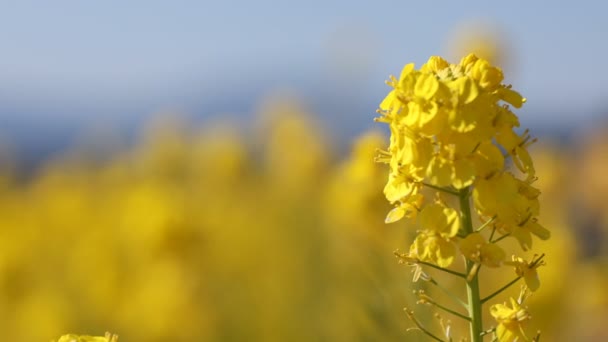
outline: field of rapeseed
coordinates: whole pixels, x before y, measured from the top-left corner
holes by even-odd
[[[0,325],[4,341],[48,341],[68,332],[103,335],[105,330],[118,334],[121,341],[311,341],[427,340],[421,333],[407,330],[412,326],[402,307],[416,308],[416,317],[435,331],[450,324],[453,336],[466,335],[468,326],[446,312],[436,322],[432,309],[414,305],[420,298],[420,289],[441,297],[432,285],[412,286],[410,268],[399,265],[392,254],[395,249],[408,250],[418,230],[415,221],[384,224],[384,218],[391,209],[383,194],[388,168],[373,161],[378,149],[388,147],[388,137],[376,131],[361,136],[346,155],[338,155],[313,119],[293,102],[267,106],[255,131],[243,132],[223,124],[198,130],[171,120],[151,124],[134,146],[117,149],[105,158],[93,158],[76,147],[39,167],[29,179],[21,179],[4,163],[0,193]],[[551,240],[534,242],[534,250],[545,254],[546,265],[537,269],[542,286],[528,301],[535,328],[548,340],[567,341],[576,338],[592,341],[607,337],[601,324],[608,315],[604,287],[608,278],[603,270],[608,256],[608,241],[605,170],[608,166],[604,134],[596,132],[574,149],[565,149],[546,140],[531,147],[542,205],[538,220],[551,229]],[[483,268],[479,275],[483,284],[496,289],[516,276],[514,271],[488,272]],[[499,304],[520,293],[516,286],[493,299]],[[522,240],[507,237],[505,249],[518,250]],[[441,285],[458,292],[460,284],[454,279],[445,279]],[[483,311],[484,322],[493,322],[489,311]],[[441,273],[429,268],[428,274]]]
[[[101,153],[76,144],[22,176],[16,167],[20,156],[2,159],[0,170],[0,325],[2,340],[75,342],[158,341],[491,341],[600,341],[608,338],[604,323],[608,317],[607,273],[608,256],[608,140],[603,129],[595,128],[571,145],[555,142],[549,135],[533,138],[516,112],[526,100],[509,85],[503,84],[503,71],[493,65],[497,52],[484,44],[489,61],[470,55],[453,65],[435,56],[417,70],[412,63],[387,82],[392,89],[379,106],[379,123],[374,126],[370,112],[370,131],[350,142],[347,152],[331,139],[333,135],[297,102],[285,100],[261,108],[252,129],[226,122],[197,126],[169,117],[149,122],[132,145],[112,145]]]

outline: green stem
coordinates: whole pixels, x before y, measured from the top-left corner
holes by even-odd
[[[486,330],[481,333],[482,336],[484,336],[491,333],[495,332],[495,328],[491,328],[491,329]]]
[[[428,280],[430,281],[429,282],[434,285],[438,288],[451,299],[456,303],[460,305],[468,311],[468,305],[465,303],[459,298],[444,287],[440,285],[437,281],[432,278]]]
[[[409,319],[415,324],[418,329],[433,339],[440,342],[444,342],[445,341],[441,339],[433,334],[428,330],[418,321],[414,315],[414,312],[406,308],[404,310]]]
[[[460,194],[457,191],[450,189],[437,186],[427,183],[422,182],[421,184],[425,186],[436,190],[457,196]]]
[[[426,262],[419,260],[418,259],[417,263],[442,271],[465,279],[466,275],[462,273],[438,266],[431,263]]]
[[[440,304],[429,298],[425,298],[424,301],[429,303],[429,304],[433,305],[442,310],[458,317],[470,322],[471,321],[470,317],[469,317],[449,308],[446,307]]]
[[[493,237],[496,231],[496,227],[494,226],[490,235],[489,240],[491,243],[493,238]]]
[[[496,243],[504,239],[505,238],[510,236],[510,233],[506,233],[508,234],[503,235],[496,239],[492,241],[489,241],[492,243]]]
[[[483,330],[482,319],[482,304],[480,294],[478,275],[476,275],[466,282],[469,314],[471,321],[470,328],[471,342],[482,342],[483,339],[481,335]],[[462,214],[462,222],[464,230],[467,234],[472,234],[474,231],[472,224],[472,217],[468,194],[470,190],[467,188],[460,191],[459,196],[460,207]],[[476,264],[470,260],[466,260],[466,272],[468,275]]]
[[[516,278],[507,284],[490,295],[482,299],[481,302],[482,304],[486,302],[502,292],[518,281],[522,277],[518,277]]]
[[[480,232],[481,231],[485,228],[495,220],[497,216],[495,215],[478,228],[477,227],[476,232]]]

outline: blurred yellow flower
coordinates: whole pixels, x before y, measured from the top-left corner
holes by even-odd
[[[419,219],[421,230],[410,249],[410,254],[415,257],[423,261],[428,261],[436,264],[442,267],[447,267],[452,264],[456,254],[456,247],[452,239],[458,232],[460,228],[460,218],[458,212],[451,208],[446,207],[439,203],[435,203],[427,206],[420,212]]]
[[[460,242],[460,251],[466,258],[477,263],[490,267],[498,267],[502,265],[505,258],[505,253],[503,249],[497,245],[492,243],[488,243],[480,233],[472,233]]]
[[[106,333],[104,337],[95,336],[79,335],[72,334],[64,335],[57,340],[57,342],[118,342],[118,336],[110,333]]]
[[[520,303],[512,298],[510,298],[510,307],[506,303],[493,305],[490,309],[491,314],[495,319],[498,324],[494,330],[499,342],[528,341],[525,331],[526,324],[530,318],[530,316],[526,308],[522,307]]]
[[[532,262],[526,262],[523,258],[512,256],[512,260],[504,263],[515,267],[515,271],[518,276],[524,278],[527,288],[532,291],[536,291],[540,286],[540,282],[539,277],[537,272],[537,268],[545,264],[539,259]]]
[[[407,201],[403,201],[389,212],[386,217],[385,223],[392,223],[400,220],[405,217],[415,219],[423,204],[424,198],[421,194],[416,194],[409,197]]]

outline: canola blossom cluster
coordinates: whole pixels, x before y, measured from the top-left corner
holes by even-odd
[[[460,254],[474,266],[475,273],[482,266],[494,268],[505,266],[515,267],[517,276],[525,279],[527,287],[534,292],[539,286],[536,268],[542,264],[540,257],[530,262],[515,256],[508,260],[506,251],[497,243],[507,237],[514,237],[524,251],[531,250],[533,235],[545,241],[551,233],[538,222],[540,192],[533,184],[536,179],[534,166],[527,148],[534,142],[527,130],[520,134],[516,132],[519,121],[512,108],[520,108],[526,100],[509,85],[503,84],[503,70],[470,53],[457,64],[451,64],[440,57],[432,57],[417,71],[412,63],[404,67],[399,78],[391,77],[387,84],[393,88],[380,105],[378,121],[389,125],[391,134],[388,150],[379,152],[377,160],[390,166],[388,181],[384,189],[385,196],[394,206],[385,219],[388,224],[406,218],[417,219],[419,230],[406,259],[433,264],[441,268],[449,268]],[[528,318],[527,314],[518,313],[515,321],[506,319],[506,305],[492,307],[491,312],[499,323],[500,341],[511,341],[503,331],[520,329],[519,319]],[[443,199],[445,194],[460,197],[460,209]],[[475,230],[472,226],[471,210],[478,215],[480,225]],[[426,189],[438,192],[434,198],[430,198]],[[474,207],[470,209],[471,197]]]

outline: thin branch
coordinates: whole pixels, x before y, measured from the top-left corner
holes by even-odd
[[[456,191],[448,188],[439,187],[428,183],[422,182],[421,183],[421,184],[428,187],[436,190],[439,191],[451,194],[457,196],[460,194]]]
[[[489,241],[492,241],[492,239],[496,231],[496,227],[494,226],[490,236]]]
[[[426,295],[425,297],[420,299],[422,303],[427,303],[431,304],[444,311],[452,314],[465,320],[470,322],[471,318],[454,310],[448,308],[436,302]]]
[[[537,264],[540,263],[543,258],[544,258],[545,254],[544,253],[540,255],[536,260],[532,261],[529,267],[532,268],[536,267]]]
[[[435,281],[432,277],[429,281],[432,284],[436,286],[456,303],[460,305],[466,309],[468,312],[468,304],[467,304],[455,295]]]
[[[445,268],[426,262],[418,260],[417,263],[434,268],[438,270],[443,271],[462,278],[466,278],[466,275],[462,273]]]
[[[418,259],[418,258],[407,256],[409,255],[399,253],[398,249],[394,254],[396,256],[402,261],[406,263],[411,265],[416,264],[424,265],[445,272],[465,279],[466,275],[462,273],[445,268],[443,268],[437,265],[427,262]]]
[[[520,278],[521,280],[521,276],[519,276],[501,288],[490,295],[482,299],[481,300],[482,305],[483,304],[489,300],[496,296],[508,288],[512,285],[516,283]]]
[[[481,332],[480,336],[484,336],[493,332],[495,332],[495,328],[494,327],[492,328]]]
[[[415,318],[414,313],[414,312],[405,308],[404,310],[409,319],[415,324],[417,328],[435,340],[441,342],[445,342],[445,341],[436,336],[429,331]]]
[[[489,241],[492,243],[496,243],[511,235],[512,234],[508,233],[504,235],[503,235],[495,240],[493,241]]]
[[[474,231],[479,232],[481,231],[494,221],[497,217],[495,214],[494,216],[487,221]]]

